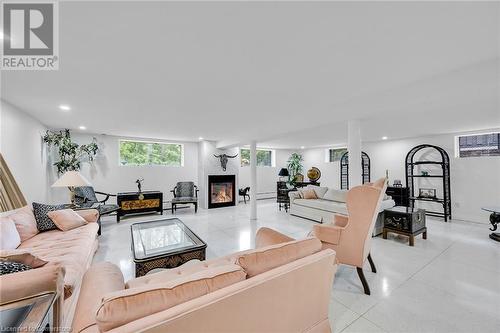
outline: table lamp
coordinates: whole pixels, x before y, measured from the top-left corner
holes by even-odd
[[[289,172],[287,168],[281,168],[280,172],[279,173],[280,178],[281,176],[281,181],[283,177],[287,177],[289,176]]]
[[[70,191],[70,195],[71,205],[72,203],[74,206],[75,196],[74,188],[82,186],[91,186],[91,183],[86,179],[77,171],[66,171],[51,187],[68,187]]]

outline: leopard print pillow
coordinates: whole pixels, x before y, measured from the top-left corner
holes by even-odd
[[[57,227],[52,220],[48,217],[47,212],[54,211],[64,209],[66,205],[49,205],[37,203],[33,202],[33,212],[36,220],[37,228],[40,232],[45,231],[57,229]]]
[[[29,270],[33,268],[28,265],[22,263],[6,261],[0,261],[0,275],[2,275],[14,273]]]

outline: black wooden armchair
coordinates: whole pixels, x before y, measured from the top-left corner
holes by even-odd
[[[174,197],[172,200],[172,215],[177,208],[177,204],[194,204],[195,209],[195,213],[197,212],[198,204],[198,193],[199,191],[196,185],[194,185],[194,182],[178,182],[177,184],[171,192],[173,193]]]
[[[83,186],[81,187],[75,187],[74,191],[75,193],[75,202],[76,206],[84,208],[96,208],[99,212],[100,216],[109,214],[118,211],[120,208],[117,204],[106,204],[107,200],[111,197],[116,197],[116,195],[97,191],[94,191],[93,186]],[[96,194],[103,195],[106,197],[102,200],[98,200]]]

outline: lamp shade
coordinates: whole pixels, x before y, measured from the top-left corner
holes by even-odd
[[[281,168],[281,169],[278,175],[281,177],[285,177],[289,176],[289,173],[287,168]]]
[[[67,171],[51,186],[54,187],[71,187],[88,186],[92,184],[86,179],[77,171]]]

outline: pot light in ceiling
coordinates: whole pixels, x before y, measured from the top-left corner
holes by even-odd
[[[200,140],[204,140],[204,138],[200,136],[198,139],[198,140],[202,141]]]
[[[386,140],[389,138],[386,136],[384,136],[383,135],[382,140]]]
[[[305,149],[305,147],[303,146],[301,146],[300,149]]]
[[[81,125],[80,127],[79,125],[79,129],[82,130],[86,130],[86,126]]]
[[[61,104],[63,105],[59,105],[59,109],[63,111],[70,111],[71,109],[71,107],[67,105]]]

